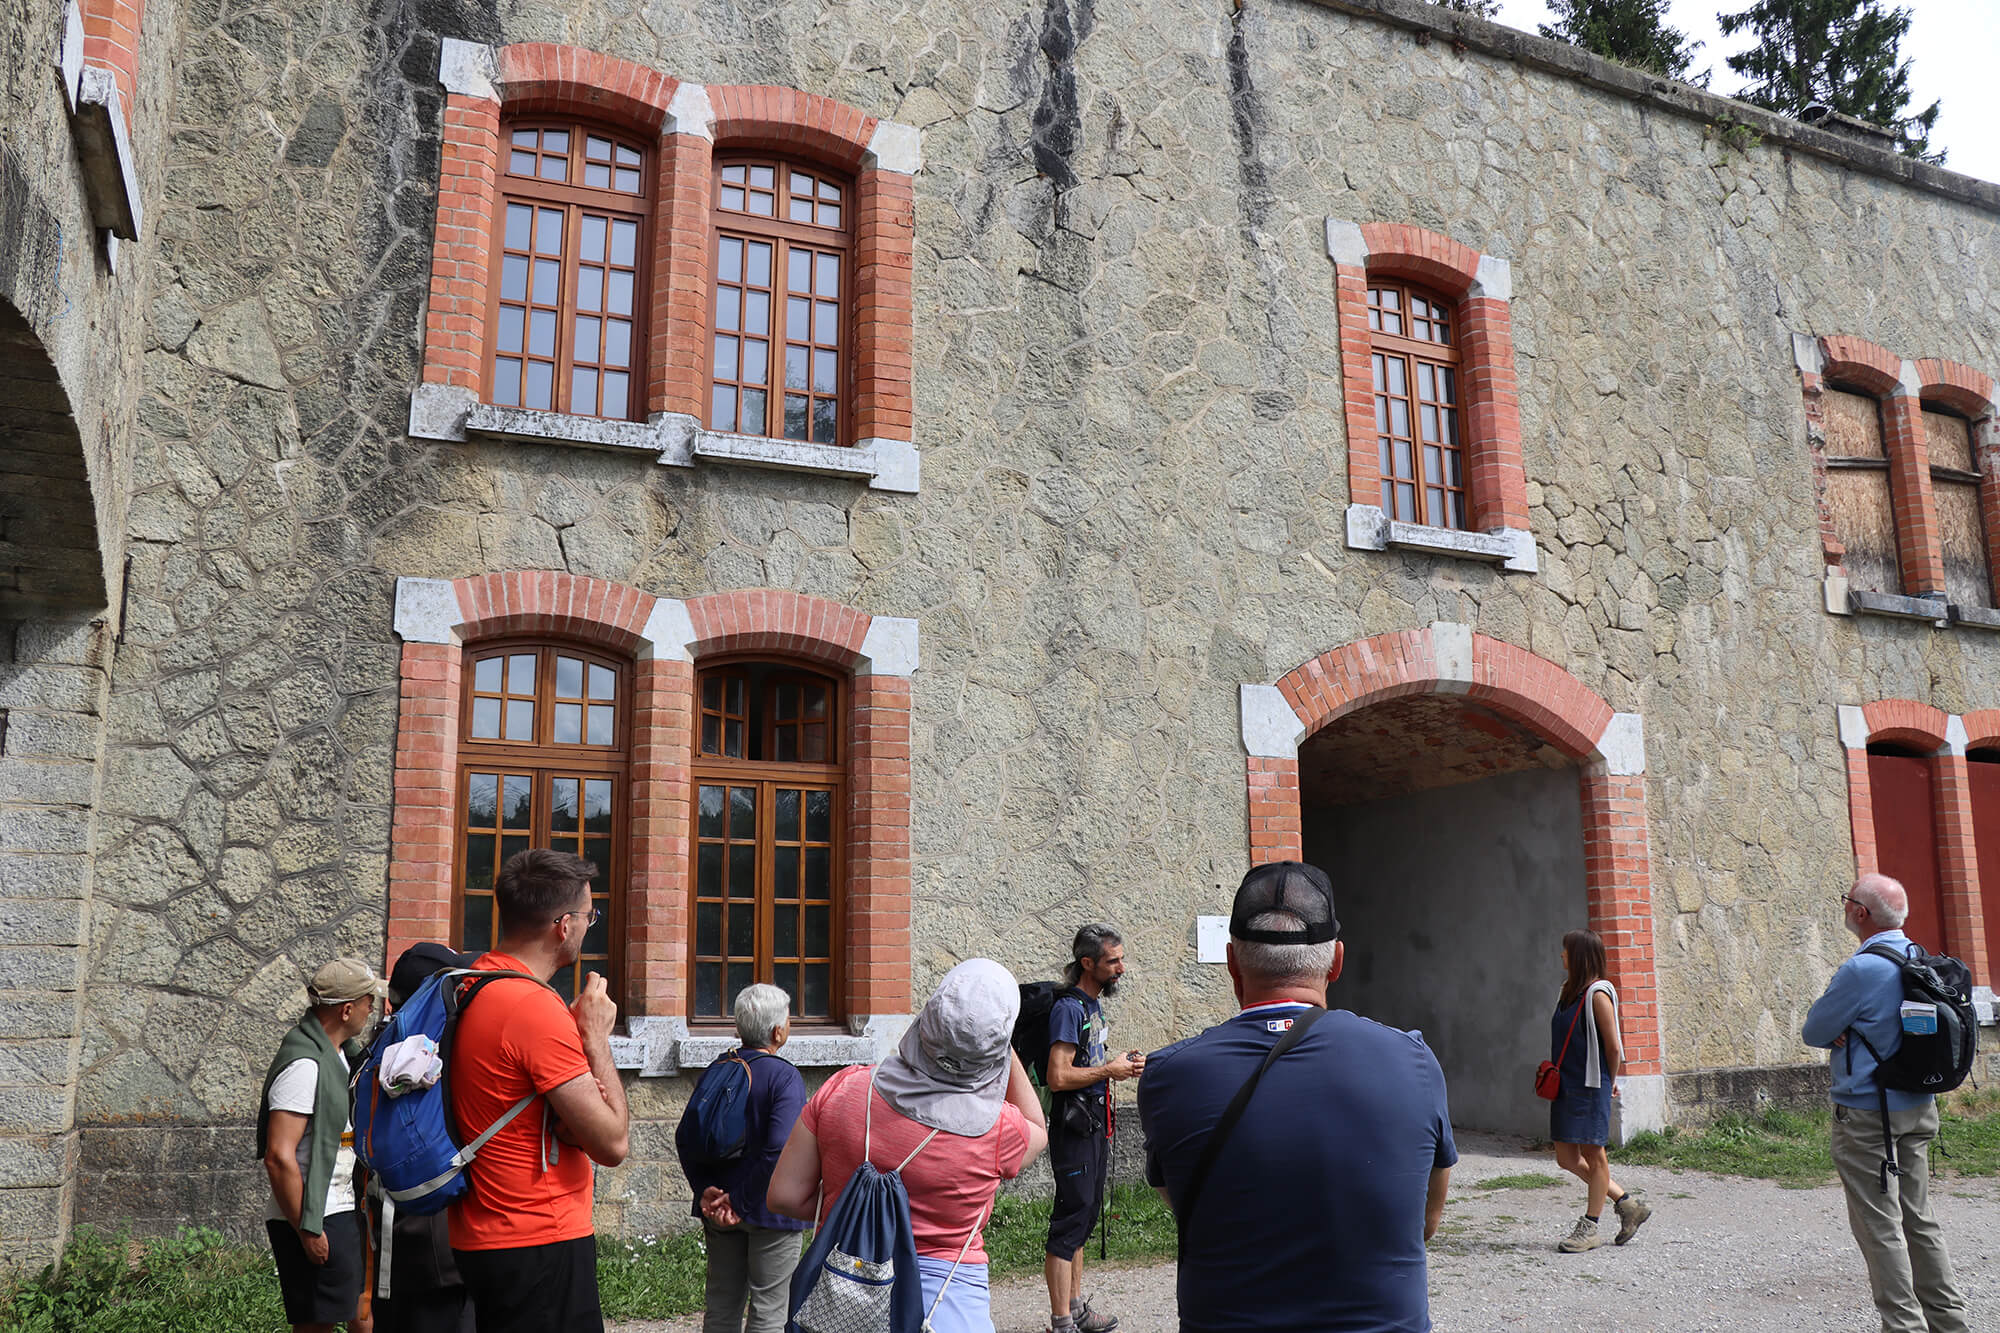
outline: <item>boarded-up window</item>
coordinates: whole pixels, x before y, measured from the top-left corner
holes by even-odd
[[[1882,751],[1871,745],[1867,760],[1879,871],[1902,882],[1908,894],[1909,913],[1903,928],[1908,936],[1933,952],[1947,952],[1949,943],[1944,936],[1930,759],[1921,756]]]
[[[1947,595],[1952,603],[1989,608],[1993,603],[1979,493],[1979,474],[1973,455],[1970,423],[1956,415],[1926,409],[1922,414],[1933,484],[1933,498],[1938,520]]]
[[[1983,916],[1988,944],[1988,973],[1985,984],[1992,985],[2000,974],[2000,750],[1973,750],[1967,755],[1977,864]]]
[[[1844,563],[1851,587],[1867,591],[1901,593],[1890,481],[1878,400],[1866,395],[1829,388],[1823,395],[1829,506],[1838,540],[1847,548]]]

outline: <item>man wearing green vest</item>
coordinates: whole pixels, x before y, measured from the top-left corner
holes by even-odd
[[[367,1333],[370,1321],[360,1310],[366,1255],[362,1215],[356,1207],[349,1065],[363,1053],[360,1038],[372,1019],[377,999],[386,993],[386,985],[364,961],[337,958],[316,971],[307,990],[311,1006],[284,1038],[266,1076],[259,1117],[257,1147],[273,1192],[266,1218],[287,1317],[295,1333],[328,1333],[345,1321],[351,1333]]]

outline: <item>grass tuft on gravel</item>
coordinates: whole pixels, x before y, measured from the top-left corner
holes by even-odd
[[[1490,1177],[1475,1183],[1475,1188],[1488,1191],[1506,1189],[1541,1189],[1563,1184],[1563,1179],[1554,1175],[1540,1172],[1523,1173]]]

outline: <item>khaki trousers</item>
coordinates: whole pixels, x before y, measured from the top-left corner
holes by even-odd
[[[1834,1105],[1830,1153],[1844,1188],[1851,1231],[1862,1252],[1883,1333],[1969,1333],[1966,1299],[1955,1281],[1943,1232],[1933,1213],[1928,1194],[1928,1148],[1938,1129],[1939,1116],[1934,1102],[1924,1109],[1890,1112],[1890,1128],[1901,1176],[1890,1176],[1886,1194],[1881,1188],[1884,1139],[1880,1111]]]
[[[703,1333],[781,1333],[787,1322],[791,1276],[801,1257],[803,1232],[746,1226],[718,1227],[704,1219],[704,1236],[707,1252],[707,1277]]]

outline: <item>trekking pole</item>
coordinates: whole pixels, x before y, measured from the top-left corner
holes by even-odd
[[[1108,1250],[1108,1229],[1110,1214],[1110,1203],[1113,1193],[1111,1186],[1112,1177],[1115,1170],[1115,1102],[1112,1095],[1112,1085],[1108,1080],[1105,1084],[1106,1116],[1107,1165],[1100,1184],[1100,1262],[1106,1261]]]

